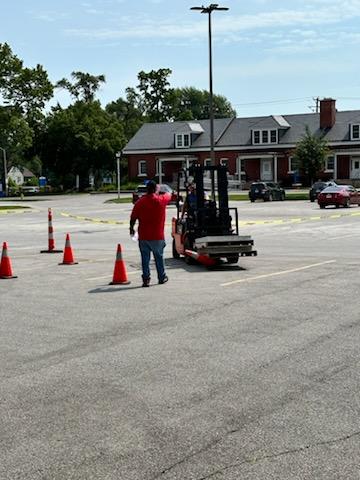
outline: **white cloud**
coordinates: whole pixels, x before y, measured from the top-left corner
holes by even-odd
[[[360,17],[360,0],[315,0],[305,2],[302,9],[282,9],[250,15],[231,15],[231,11],[217,16],[213,24],[213,34],[219,37],[227,37],[233,35],[238,35],[245,31],[262,30],[280,30],[289,28],[296,29],[300,35],[304,36],[312,34],[314,28],[330,24],[337,24]],[[122,18],[117,21],[118,28],[103,27],[96,30],[92,29],[70,29],[66,30],[67,35],[103,39],[121,39],[125,38],[144,39],[186,39],[190,43],[208,35],[208,27],[205,18],[195,17],[191,24],[175,20],[171,23],[169,20],[153,19],[148,15],[141,18]],[[151,0],[156,2],[161,0]]]

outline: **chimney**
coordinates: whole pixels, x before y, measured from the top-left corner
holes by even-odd
[[[335,123],[336,119],[336,108],[335,106],[336,100],[329,98],[325,98],[321,100],[320,101],[320,128],[323,129],[328,129],[333,127]]]

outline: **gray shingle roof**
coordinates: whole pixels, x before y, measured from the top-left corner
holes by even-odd
[[[215,146],[219,148],[236,147],[245,147],[251,145],[251,130],[256,129],[279,129],[279,124],[273,116],[259,117],[214,119],[214,130]],[[140,150],[158,151],[174,149],[174,133],[189,131],[188,122],[170,122],[168,123],[148,123],[143,125],[125,147],[124,152]],[[282,115],[283,119],[290,125],[288,129],[281,127],[283,133],[280,137],[278,145],[293,145],[302,138],[308,125],[311,133],[320,135],[324,133],[320,128],[320,114],[316,113]],[[336,112],[336,123],[332,128],[325,132],[325,139],[329,142],[339,143],[350,140],[350,123],[360,123],[360,110],[351,111]],[[198,135],[193,139],[191,147],[195,149],[208,148],[210,143],[210,120],[201,120],[196,122],[203,128],[204,133]]]

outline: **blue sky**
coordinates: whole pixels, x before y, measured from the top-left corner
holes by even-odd
[[[248,116],[310,112],[313,97],[334,97],[339,110],[360,109],[360,0],[225,0],[219,5],[229,7],[229,12],[213,12],[213,70],[214,92],[226,96],[237,111],[238,116]],[[98,95],[103,105],[124,95],[126,86],[136,86],[138,71],[165,68],[172,68],[171,85],[175,87],[194,86],[201,89],[208,89],[208,41],[207,16],[190,10],[190,6],[200,6],[201,2],[181,0],[43,0],[2,0],[0,42],[8,42],[15,53],[30,67],[40,63],[47,71],[52,81],[67,77],[75,70],[105,75],[107,81]],[[57,91],[56,98],[64,107],[70,102],[66,92]]]

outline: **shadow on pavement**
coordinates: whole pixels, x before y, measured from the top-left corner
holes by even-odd
[[[127,286],[118,285],[120,286],[114,287],[116,286],[111,287],[105,286],[107,287],[99,287],[88,291],[88,293],[113,293],[128,290],[132,290],[136,289],[143,288],[141,285],[131,286],[125,285]]]

